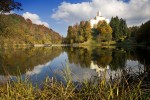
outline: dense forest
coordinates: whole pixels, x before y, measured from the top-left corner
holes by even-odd
[[[0,14],[0,45],[4,45],[5,46],[15,44],[47,44],[57,43],[61,43],[61,37],[58,33],[53,31],[53,30],[48,28],[43,25],[39,25],[33,24],[31,20],[29,19],[25,20],[22,16],[15,14],[4,15],[6,14]]]
[[[118,18],[118,16],[114,17],[112,17],[110,23],[109,23],[111,27],[113,30],[112,34],[113,40],[118,41],[122,40],[120,41],[124,40],[127,36],[129,36],[127,24],[125,20],[121,18]]]
[[[111,18],[110,23],[106,23],[105,21],[99,21],[96,27],[92,28],[91,27],[89,21],[81,21],[80,24],[76,24],[72,26],[69,26],[68,28],[67,37],[62,41],[65,43],[71,44],[76,43],[94,43],[101,44],[103,42],[115,41],[117,43],[125,41],[126,42],[125,40],[130,41],[130,45],[131,44],[133,43],[138,45],[140,44],[148,46],[150,45],[150,21],[148,21],[140,26],[136,26],[128,27],[126,22],[127,21],[121,18],[118,18],[118,16]]]
[[[150,20],[148,21],[140,26],[140,27],[137,32],[136,38],[136,42],[139,43],[141,43],[147,46],[150,46]]]
[[[147,69],[149,68],[150,62],[149,63],[150,56],[148,56],[146,55],[150,54],[150,51],[145,48],[133,47],[132,49],[118,48],[115,49],[111,48],[107,48],[95,47],[91,48],[79,47],[63,47],[66,53],[67,51],[69,63],[73,64],[77,64],[75,65],[87,68],[90,68],[92,62],[97,65],[101,68],[106,68],[107,65],[109,65],[112,70],[122,69],[127,66],[126,65],[127,60],[138,61],[142,64],[145,65],[145,68],[148,67]]]
[[[112,41],[118,41],[122,40],[121,41],[125,39],[126,37],[127,39],[128,34],[129,34],[127,25],[125,20],[121,18],[120,20],[118,17],[112,17],[111,21],[110,22],[110,23],[105,22],[107,21],[99,21],[96,27],[92,28],[91,27],[89,21],[81,21],[80,24],[78,24],[71,26],[68,27],[67,37],[64,39],[64,43],[71,43],[69,44],[76,43],[81,43],[88,42],[88,44],[90,40],[90,43],[92,39],[92,43],[96,43],[107,42],[114,40]]]

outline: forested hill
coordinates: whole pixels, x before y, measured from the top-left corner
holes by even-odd
[[[4,45],[21,44],[48,44],[61,43],[61,37],[58,33],[53,31],[53,30],[48,28],[43,25],[39,25],[33,24],[31,20],[29,19],[25,20],[22,16],[16,14],[12,14],[8,15],[0,14],[0,45]]]
[[[137,43],[141,43],[147,45],[145,46],[150,46],[150,20],[141,25],[137,33],[136,38]]]

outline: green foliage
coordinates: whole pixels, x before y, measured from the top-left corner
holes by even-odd
[[[150,20],[140,26],[136,39],[137,42],[139,43],[143,43],[148,46],[150,46]]]
[[[22,7],[22,4],[18,2],[16,2],[13,0],[0,0],[0,12],[3,13],[9,12],[15,9],[18,10],[22,10],[21,5]]]
[[[110,25],[113,31],[112,36],[114,40],[118,41],[122,38],[123,38],[127,37],[128,33],[128,28],[125,20],[121,18],[120,20],[116,15],[116,17],[112,17],[110,23]]]
[[[121,50],[113,50],[112,57],[113,60],[112,60],[110,64],[111,66],[111,68],[112,70],[123,69],[125,66],[127,59],[125,51],[123,49]]]
[[[139,27],[137,26],[131,26],[133,27],[129,27],[129,32],[128,37],[136,37],[137,33],[138,33]]]
[[[0,17],[0,45],[4,45],[21,44],[41,44],[46,43],[44,44],[60,43],[61,41],[61,36],[57,33],[53,31],[54,30],[48,28],[43,25],[38,25],[32,24],[31,20],[26,20],[21,16],[14,14],[9,15],[5,15],[1,14]]]

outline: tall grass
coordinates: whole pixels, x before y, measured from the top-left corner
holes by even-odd
[[[95,81],[87,80],[79,84],[75,85],[73,81],[71,76],[72,72],[70,70],[68,64],[65,70],[63,70],[63,72],[64,78],[66,82],[66,84],[57,81],[57,79],[47,77],[45,80],[42,88],[34,87],[30,81],[29,82],[28,77],[26,80],[22,80],[21,77],[17,77],[17,81],[8,81],[7,84],[1,85],[0,88],[0,100],[75,100],[73,99],[82,100],[149,100],[150,94],[150,90],[145,88],[143,88],[142,79],[137,79],[137,81],[135,82],[129,82],[129,78],[126,78],[126,76],[119,77],[114,80],[109,81],[107,80],[106,79],[106,75],[103,76],[103,78],[95,78]]]

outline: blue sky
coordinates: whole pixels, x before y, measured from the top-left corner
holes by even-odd
[[[19,2],[23,4],[22,8],[25,10],[21,11],[13,11],[16,13],[20,15],[24,15],[24,17],[28,18],[28,17],[32,19],[33,21],[34,22],[38,24],[43,23],[51,28],[55,31],[59,33],[64,36],[66,36],[67,30],[68,25],[72,25],[82,20],[88,20],[94,17],[95,16],[97,11],[101,11],[103,16],[104,16],[108,19],[111,19],[112,16],[118,16],[123,18],[126,19],[129,26],[135,25],[139,25],[144,22],[148,20],[150,17],[150,11],[149,13],[150,5],[150,0],[125,0],[64,0],[39,0],[14,0]]]
[[[62,2],[64,1],[62,0],[52,0],[54,1],[50,0],[15,0],[17,1],[21,3],[22,3],[22,5],[23,11],[15,11],[15,13],[22,15],[23,13],[28,12],[35,14],[37,14],[40,18],[43,21],[48,23],[50,27],[51,28],[55,31],[58,32],[63,35],[66,34],[66,29],[63,29],[68,25],[58,24],[58,22],[50,17],[53,12],[53,10],[57,8],[61,3]],[[78,2],[80,0],[77,0]],[[74,0],[71,1],[76,1]]]

